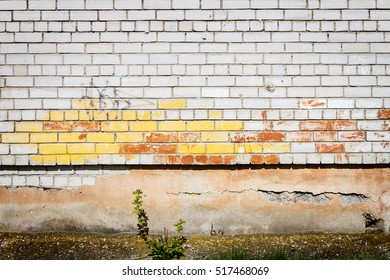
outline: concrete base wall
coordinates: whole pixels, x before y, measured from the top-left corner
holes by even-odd
[[[116,172],[115,168],[106,174],[95,176],[92,182],[73,187],[49,188],[38,186],[0,187],[0,231],[77,231],[100,232],[136,232],[136,218],[132,213],[133,190],[140,188],[144,193],[144,207],[150,219],[149,225],[153,233],[161,233],[165,227],[173,231],[172,225],[180,218],[186,220],[184,234],[209,234],[212,227],[215,232],[222,231],[226,234],[315,232],[343,232],[354,233],[375,230],[389,232],[390,222],[390,169],[386,168],[296,168],[285,167],[276,169],[267,168],[251,169],[247,168],[233,169],[186,169],[174,168],[166,169],[146,168],[131,169],[126,166]]]

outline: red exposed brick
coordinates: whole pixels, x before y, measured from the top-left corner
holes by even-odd
[[[120,147],[119,153],[122,154],[135,154],[150,153],[151,149],[151,146],[148,144],[121,144]]]
[[[199,164],[207,164],[208,162],[208,157],[205,155],[197,155],[199,156],[195,156],[195,162]]]
[[[317,131],[320,130],[332,130],[331,127],[332,129],[331,123],[328,121],[301,121],[301,130]]]
[[[222,156],[210,156],[210,164],[219,165],[223,163]]]
[[[285,140],[285,136],[284,133],[276,132],[260,132],[258,135],[259,142],[264,142],[283,141]]]
[[[78,138],[81,140],[86,138],[87,136],[87,134],[80,134]]]
[[[223,157],[223,164],[227,165],[232,164],[234,164],[236,161],[236,156],[232,155],[227,155]]]
[[[251,164],[263,164],[265,163],[265,159],[263,155],[252,155],[251,158]]]
[[[315,141],[322,142],[326,141],[324,142],[331,141],[329,142],[336,141],[336,136],[337,136],[336,132],[315,132]]]
[[[390,109],[382,109],[378,111],[378,118],[381,119],[390,119]]]
[[[322,100],[311,99],[307,99],[305,100],[301,100],[300,103],[300,107],[303,108],[322,108],[326,107],[326,102]]]
[[[344,145],[342,144],[317,144],[316,147],[317,152],[322,153],[336,153],[343,152],[344,150]]]
[[[177,145],[175,144],[166,144],[162,145],[152,145],[153,153],[162,154],[175,154],[177,150]]]
[[[257,141],[257,137],[258,138],[256,133],[245,132],[231,132],[230,135],[230,142],[238,143],[247,142],[253,142]]]
[[[338,121],[333,121],[332,124],[333,130],[356,130],[357,128],[357,123],[356,121],[340,120],[336,120]]]
[[[153,157],[153,160],[155,164],[166,164],[171,165],[180,164],[180,156],[169,155],[167,156],[161,155],[157,155]]]
[[[366,133],[363,131],[357,131],[355,132],[340,132],[339,135],[339,140],[342,141],[364,141],[366,137]]]
[[[279,161],[279,156],[277,155],[266,155],[265,158],[265,163],[268,164],[279,164],[280,160]]]
[[[159,143],[171,142],[171,138],[170,134],[158,133],[150,133],[145,136],[146,142]]]
[[[298,142],[306,142],[313,141],[313,133],[311,132],[287,132],[286,135],[286,139],[287,141]]]
[[[185,155],[181,157],[181,163],[187,165],[193,164],[194,162],[194,156],[190,155]]]
[[[72,127],[70,123],[68,122],[45,122],[44,125],[44,131],[63,131],[70,132],[72,129]]]
[[[200,133],[176,133],[172,135],[172,142],[177,142],[182,143],[191,142],[189,143],[195,142],[199,142],[200,140]]]
[[[94,132],[96,132],[100,131],[100,124],[99,122],[81,121],[79,122],[74,122],[72,128],[73,131]]]

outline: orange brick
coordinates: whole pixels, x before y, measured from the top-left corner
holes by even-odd
[[[251,158],[251,164],[264,164],[265,162],[264,156],[262,155],[252,155]]]
[[[152,147],[153,153],[162,154],[175,154],[177,150],[177,145],[175,144],[163,144],[161,145],[153,145]]]
[[[390,119],[390,109],[382,109],[378,111],[378,118],[381,119]]]
[[[205,155],[199,155],[195,156],[195,162],[198,164],[207,164],[208,162],[208,157]]]
[[[219,165],[223,163],[223,161],[222,156],[210,156],[209,161],[210,159],[210,164],[217,165]]]
[[[231,132],[230,135],[230,142],[237,143],[250,142],[254,142],[258,140],[258,134],[253,132]]]
[[[81,121],[79,122],[75,122],[72,127],[73,131],[90,132],[96,132],[100,131],[100,126],[99,122]]]
[[[120,146],[119,153],[122,154],[137,154],[150,153],[151,151],[151,145],[147,144],[123,144],[121,145]]]
[[[45,122],[44,125],[44,131],[59,132],[68,132],[72,131],[72,127],[71,123],[67,122]]]
[[[276,132],[260,132],[258,136],[258,141],[261,142],[270,142],[275,141],[280,142],[285,140],[285,136],[284,133]]]
[[[232,155],[227,155],[223,156],[223,164],[227,165],[234,164],[236,161],[236,156]]]
[[[315,141],[322,142],[331,142],[336,141],[336,136],[337,136],[336,132],[316,132],[314,133],[315,139]]]
[[[157,143],[161,143],[170,142],[171,140],[171,136],[170,134],[158,133],[147,133],[145,137],[146,142]]]
[[[182,143],[186,142],[188,143],[199,142],[200,140],[200,133],[174,133],[172,136],[172,142]]]
[[[301,121],[301,130],[317,131],[320,130],[331,130],[332,127],[330,122],[328,121]]]
[[[181,157],[181,163],[187,165],[193,164],[194,162],[194,156],[192,155],[185,155]]]
[[[279,161],[279,156],[277,155],[266,155],[265,158],[265,163],[268,164],[279,164],[280,160]]]
[[[342,144],[316,144],[316,151],[319,153],[336,153],[343,152],[344,150],[344,145]]]

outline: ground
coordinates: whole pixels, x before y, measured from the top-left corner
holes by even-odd
[[[390,260],[390,234],[384,234],[368,233],[366,234],[307,234],[285,235],[259,235],[237,236],[195,236],[189,237],[185,245],[185,259],[385,259]],[[6,260],[19,259],[52,259],[57,260],[64,259],[68,260],[131,259],[148,259],[147,247],[142,239],[137,236],[124,234],[118,235],[53,233],[10,233],[0,232],[0,259]]]

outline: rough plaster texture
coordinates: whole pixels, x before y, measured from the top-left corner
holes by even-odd
[[[371,230],[389,231],[390,223],[390,192],[388,186],[390,172],[388,168],[368,169],[335,169],[329,168],[307,169],[301,168],[263,169],[231,169],[227,170],[215,169],[149,169],[122,170],[122,174],[108,174],[99,178],[92,184],[73,188],[55,189],[35,187],[0,188],[0,230],[35,231],[66,230],[70,231],[121,232],[135,232],[136,219],[132,214],[132,191],[140,187],[145,194],[144,205],[150,220],[150,226],[153,232],[162,232],[164,227],[170,228],[180,217],[186,221],[185,230],[187,234],[209,234],[212,226],[214,230],[223,230],[225,234],[252,233],[333,232],[363,232]],[[378,220],[372,227],[366,227],[367,215]]]

